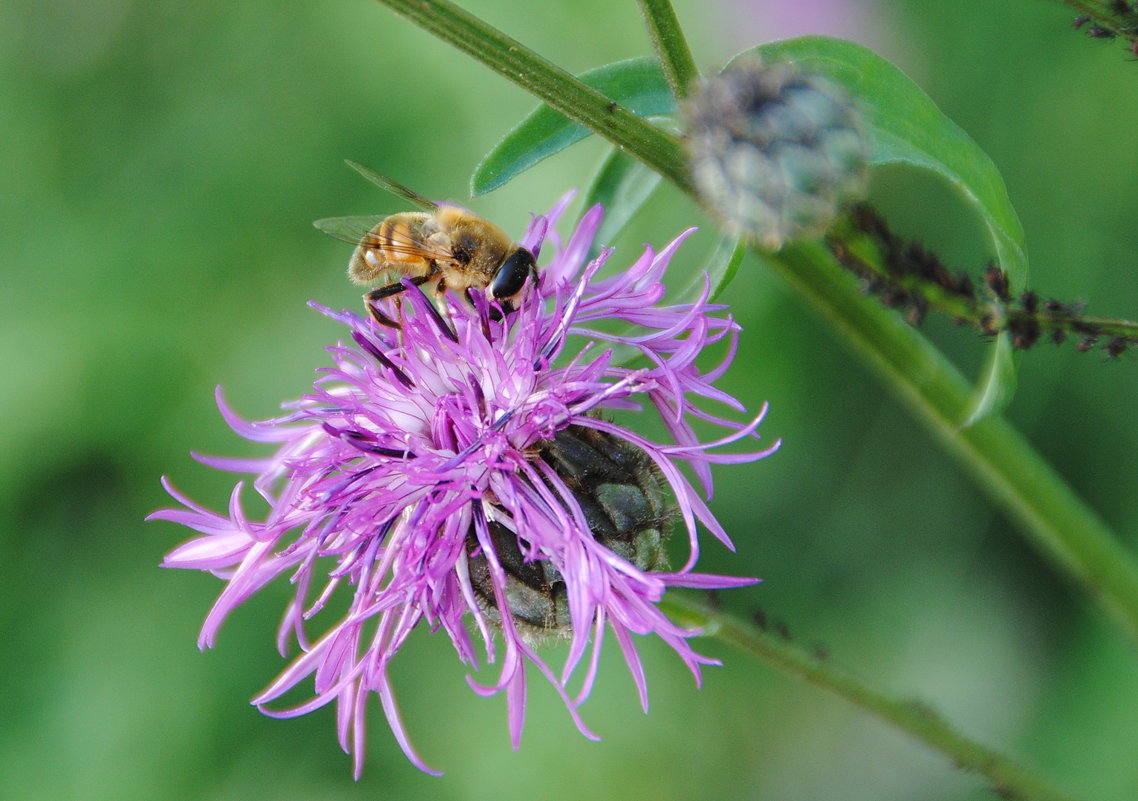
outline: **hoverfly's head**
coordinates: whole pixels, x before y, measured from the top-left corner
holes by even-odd
[[[492,297],[501,303],[505,311],[514,307],[513,301],[521,291],[527,278],[532,274],[536,276],[536,262],[534,256],[528,249],[519,247],[512,252],[501,265],[490,284],[490,289]]]

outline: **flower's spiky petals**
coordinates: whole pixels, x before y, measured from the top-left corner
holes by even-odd
[[[647,681],[639,655],[631,638],[629,631],[623,626],[613,625],[613,631],[634,681],[638,691],[639,698],[643,711],[647,714],[648,706]]]
[[[743,586],[755,580],[695,573],[701,526],[730,548],[730,540],[677,463],[687,463],[705,497],[711,497],[711,465],[760,459],[779,446],[746,453],[720,453],[720,447],[754,439],[763,414],[740,423],[703,408],[705,402],[739,412],[743,405],[713,385],[734,356],[739,326],[703,293],[690,303],[662,306],[664,271],[691,230],[657,251],[647,247],[629,270],[595,280],[612,251],[587,262],[604,210],[591,208],[563,243],[551,226],[571,199],[566,195],[550,215],[535,217],[520,243],[549,258],[515,310],[505,313],[484,293],[442,298],[442,312],[422,291],[405,280],[397,331],[353,312],[312,306],[349,329],[307,396],[285,405],[282,416],[262,422],[244,422],[217,396],[224,420],[244,438],[277,444],[277,453],[265,459],[199,459],[214,468],[251,474],[253,486],[270,507],[263,520],[250,520],[240,505],[243,483],[237,483],[225,514],[199,506],[165,483],[180,508],[157,511],[151,518],[175,521],[199,534],[167,555],[163,566],[208,570],[227,581],[202,628],[200,645],[211,646],[225,617],[268,582],[285,573],[295,587],[276,634],[283,655],[294,642],[301,652],[252,702],[268,715],[289,718],[335,702],[339,742],[362,770],[366,699],[377,694],[394,737],[413,765],[434,772],[417,754],[396,703],[388,666],[415,627],[446,633],[460,659],[481,675],[479,650],[498,673],[487,685],[467,677],[478,695],[505,694],[511,743],[521,745],[529,669],[555,686],[580,732],[596,739],[577,712],[595,682],[605,630],[612,630],[646,710],[648,682],[633,638],[655,634],[674,649],[699,682],[701,666],[716,663],[694,652],[688,640],[696,633],[669,620],[656,605],[670,587],[719,588]],[[671,441],[657,443],[599,414],[648,408],[658,411]],[[690,555],[680,569],[667,571],[662,543],[676,512],[687,534]],[[552,636],[569,638],[568,654],[557,672],[540,657],[536,645]],[[634,370],[614,364],[612,350],[597,342],[634,348],[648,365]],[[703,348],[726,339],[727,355],[708,373],[696,365]],[[312,696],[285,708],[275,706],[298,686],[311,681]],[[722,428],[724,435],[708,443],[697,438],[692,420]],[[613,334],[610,321],[632,325],[633,334]],[[348,601],[333,618],[337,595]]]

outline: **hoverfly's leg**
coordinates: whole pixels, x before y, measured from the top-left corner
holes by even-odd
[[[490,321],[500,321],[501,317],[496,308],[491,303],[484,313],[480,313],[479,316],[482,333],[485,339],[491,340],[492,336],[489,325]],[[473,290],[469,287],[463,291],[464,300],[473,308],[479,308],[475,303],[473,297]]]
[[[377,302],[385,298],[397,295],[407,289],[401,282],[396,282],[371,290],[363,295],[365,306],[371,315],[380,325],[398,330],[402,328],[401,323],[389,317],[379,310]]]
[[[453,322],[449,305],[446,301],[445,296],[446,287],[444,278],[439,276],[435,294],[437,301],[428,307],[433,314],[436,324],[441,332],[454,342],[458,342],[458,337]],[[442,312],[438,311],[441,305]]]
[[[401,282],[395,282],[372,290],[364,295],[365,306],[375,320],[384,326],[398,330],[402,328],[401,323],[389,317],[378,309],[376,302],[386,298],[399,295],[406,290],[406,286]],[[412,285],[419,286],[432,280],[435,276],[435,270],[426,275],[414,277],[410,281]],[[398,309],[400,299],[396,297],[396,303]]]
[[[434,291],[436,309],[441,309],[441,313],[449,325],[454,323],[450,311],[450,306],[446,299],[446,294],[447,288],[445,276],[439,278]]]

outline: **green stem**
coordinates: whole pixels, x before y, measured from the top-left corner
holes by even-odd
[[[790,245],[774,256],[765,257],[775,270],[839,329],[845,337],[885,379],[888,384],[995,502],[1016,517],[1031,540],[1097,598],[1131,635],[1138,638],[1138,572],[1132,552],[1123,547],[1107,526],[1004,418],[991,415],[964,429],[959,427],[971,405],[972,387],[930,342],[891,311],[863,297],[854,279],[822,244],[814,242]]]
[[[1004,419],[990,416],[963,430],[958,427],[970,408],[972,391],[967,382],[927,340],[890,311],[862,296],[854,281],[819,243],[790,245],[769,261],[777,271],[839,327],[861,354],[885,376],[886,382],[959,460],[992,499],[1019,519],[1028,538],[1071,574],[1117,618],[1132,636],[1138,638],[1138,568],[1131,553],[1122,547],[1103,522]],[[378,0],[541,98],[554,108],[606,138],[691,193],[679,140],[624,109],[611,109],[607,98],[485,23],[441,0]]]
[[[1097,1],[1085,2],[1078,0],[1058,0],[1084,16],[1088,17],[1092,24],[1105,28],[1112,33],[1134,42],[1138,42],[1138,10],[1126,3],[1106,2]]]
[[[678,99],[685,97],[689,88],[699,77],[699,73],[681,27],[669,0],[638,0],[642,15],[647,23],[656,53],[673,94]]]
[[[1084,352],[1106,339],[1102,348],[1117,355],[1138,343],[1138,321],[1083,314],[1077,304],[1062,304],[1052,299],[1044,300],[1026,291],[1018,297],[1002,296],[984,286],[988,277],[974,277],[975,283],[963,284],[958,273],[955,277],[946,269],[930,270],[930,261],[939,261],[921,246],[916,249],[917,256],[912,256],[914,242],[908,242],[889,231],[883,219],[865,205],[850,216],[869,222],[874,230],[870,234],[865,223],[842,219],[834,223],[827,234],[827,241],[833,243],[844,268],[869,281],[868,291],[893,308],[902,310],[911,323],[913,312],[922,317],[926,310],[949,314],[958,324],[971,323],[984,336],[991,337],[1005,331],[1022,338],[1016,347],[1029,348],[1037,342],[1051,341],[1058,344],[1072,337]]]
[[[728,643],[787,674],[830,692],[863,709],[930,746],[959,765],[973,770],[991,781],[995,790],[1005,797],[1038,801],[1069,801],[1070,797],[1053,788],[1033,773],[1004,755],[957,732],[934,710],[920,701],[891,698],[830,663],[823,656],[805,651],[777,634],[741,620],[685,595],[669,592],[659,604],[664,611],[684,625],[702,628],[705,636],[711,636]]]
[[[376,0],[414,23],[499,73],[567,117],[578,122],[619,147],[627,149],[655,170],[686,191],[691,190],[686,164],[671,135],[645,122],[638,116],[478,18],[444,0]]]
[[[1044,331],[1057,330],[1070,331],[1077,334],[1092,328],[1098,336],[1123,338],[1134,341],[1138,341],[1138,321],[1092,315],[1085,315],[1079,314],[1074,319],[1081,327],[1070,324],[1067,320],[1039,320],[1044,327]]]

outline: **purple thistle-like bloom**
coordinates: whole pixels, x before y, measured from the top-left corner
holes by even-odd
[[[410,743],[395,701],[387,667],[416,625],[445,631],[462,661],[478,670],[480,641],[487,662],[501,666],[494,684],[469,683],[482,696],[506,691],[511,739],[517,749],[524,719],[527,662],[553,683],[582,733],[594,739],[576,711],[591,690],[606,626],[613,632],[647,709],[646,681],[632,635],[657,634],[677,652],[699,681],[701,665],[715,663],[689,647],[693,631],[673,623],[655,606],[668,587],[724,588],[748,585],[755,580],[691,572],[698,557],[697,522],[729,547],[731,541],[676,463],[686,462],[710,498],[710,464],[754,461],[778,447],[742,454],[713,454],[713,448],[754,435],[763,414],[744,424],[722,419],[691,404],[698,397],[742,411],[740,403],[712,385],[733,359],[738,326],[702,293],[695,302],[662,307],[662,274],[689,230],[658,253],[650,248],[627,270],[600,280],[594,278],[611,251],[585,262],[604,211],[595,206],[563,245],[551,232],[552,257],[516,311],[501,315],[481,293],[448,305],[446,318],[409,282],[399,311],[401,332],[349,312],[320,311],[349,327],[354,343],[329,348],[335,366],[322,370],[312,393],[287,406],[284,417],[244,423],[218,398],[222,414],[237,433],[251,440],[279,443],[275,454],[263,460],[199,459],[217,468],[254,475],[253,486],[271,507],[263,521],[248,519],[241,506],[242,481],[235,485],[227,513],[205,510],[166,485],[184,508],[160,510],[150,517],[174,521],[201,533],[166,556],[163,566],[208,570],[227,582],[203,625],[198,645],[211,647],[228,613],[283,572],[297,586],[277,636],[282,656],[294,636],[302,653],[253,701],[267,714],[289,718],[336,700],[339,741],[354,757],[357,778],[362,768],[366,700],[375,691],[401,749],[416,766],[431,773]],[[674,441],[660,445],[598,415],[604,410],[639,409],[645,401],[656,409]],[[690,556],[678,570],[665,570],[661,539],[676,512],[688,536]],[[313,641],[305,624],[323,609],[340,585],[352,596],[348,610]],[[536,255],[568,197],[548,215],[535,218],[521,243]],[[548,636],[570,638],[565,665],[556,673],[535,650]],[[312,675],[314,697],[283,712],[266,706]],[[694,363],[704,346],[727,338],[727,357],[708,373]],[[695,418],[727,430],[717,442],[700,443],[689,422]],[[647,367],[618,366],[611,346],[630,347]],[[597,322],[633,323],[634,334],[619,335]],[[580,689],[571,697],[567,684],[584,659]],[[583,344],[575,356],[564,353],[571,336]]]

